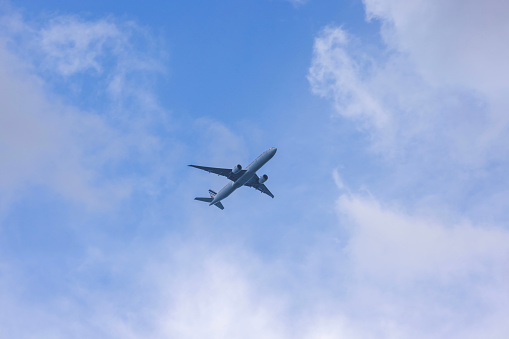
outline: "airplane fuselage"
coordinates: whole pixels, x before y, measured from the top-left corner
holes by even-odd
[[[235,181],[231,181],[221,189],[210,203],[209,205],[213,205],[228,197],[231,194],[237,189],[241,187],[251,179],[261,167],[267,163],[275,154],[277,150],[276,148],[271,148],[263,152],[260,156],[259,156],[249,165],[245,168],[246,172],[239,178]]]

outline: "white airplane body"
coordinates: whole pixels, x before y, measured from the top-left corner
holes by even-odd
[[[242,169],[241,164],[237,165],[232,169],[217,168],[192,165],[189,166],[204,170],[213,173],[224,176],[231,180],[228,184],[223,187],[217,194],[213,191],[209,190],[211,198],[202,198],[198,197],[194,200],[209,202],[209,206],[214,205],[221,209],[225,209],[221,202],[241,186],[247,186],[252,187],[274,198],[274,196],[267,188],[264,184],[268,179],[268,176],[265,174],[260,177],[255,173],[275,155],[277,148],[270,148],[264,152],[249,165],[244,169]]]

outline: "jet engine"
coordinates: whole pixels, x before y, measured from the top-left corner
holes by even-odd
[[[259,179],[259,183],[262,184],[268,180],[268,176],[266,174],[262,175]]]
[[[239,164],[237,165],[232,169],[232,173],[235,174],[239,173],[242,170],[242,166]]]

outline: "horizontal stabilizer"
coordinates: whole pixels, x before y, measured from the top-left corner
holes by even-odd
[[[195,200],[197,200],[205,202],[212,202],[213,198],[212,198],[196,197]]]
[[[196,200],[210,203],[211,201],[212,203],[213,198],[197,197],[194,199]],[[218,202],[214,204],[214,205],[222,210],[224,210],[224,207],[221,202]]]

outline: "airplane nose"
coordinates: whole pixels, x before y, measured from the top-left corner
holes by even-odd
[[[271,150],[272,155],[273,155],[277,152],[277,148],[273,147]]]

